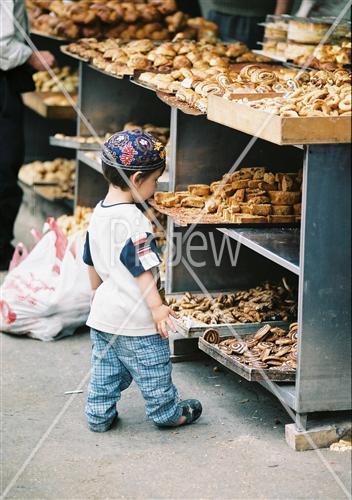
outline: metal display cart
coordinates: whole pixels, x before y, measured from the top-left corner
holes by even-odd
[[[209,120],[204,116],[186,115],[176,108],[170,108],[158,99],[155,93],[130,83],[128,79],[117,79],[96,70],[84,62],[80,62],[80,89],[79,104],[82,111],[98,134],[119,129],[128,121],[166,126],[170,123],[171,150],[169,178],[169,190],[179,190],[191,183],[206,183],[222,177],[237,159],[239,168],[245,166],[266,166],[272,171],[291,172],[303,167],[302,220],[301,228],[238,228],[195,225],[192,229],[178,226],[169,218],[167,236],[169,246],[166,284],[167,292],[234,290],[256,285],[266,279],[272,280],[286,275],[299,282],[299,319],[298,364],[295,383],[260,383],[296,412],[296,424],[299,429],[306,429],[307,415],[314,412],[347,410],[351,408],[351,374],[350,353],[351,349],[350,280],[350,204],[351,200],[350,149],[348,144],[294,146],[280,146],[251,136]],[[102,177],[99,162],[88,157],[86,152],[77,151],[76,205],[93,206],[105,195],[107,185]],[[179,237],[184,250],[190,237],[198,248],[190,261],[185,250],[181,263],[172,260],[172,242]],[[214,261],[211,248],[204,242],[212,242],[218,250],[225,240],[227,247],[219,264]],[[230,249],[236,250],[239,242],[242,246],[236,262],[231,261]],[[87,130],[82,121],[78,120],[77,135],[86,134]],[[194,261],[205,260],[205,265],[199,268]],[[184,340],[194,347],[194,339]]]

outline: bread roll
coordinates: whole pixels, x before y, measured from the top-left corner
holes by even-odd
[[[247,180],[237,180],[232,182],[232,186],[235,190],[240,189],[247,188],[249,185],[249,181]]]
[[[296,192],[274,191],[269,191],[268,193],[272,204],[275,205],[293,205],[299,203],[300,197],[300,192]]]
[[[292,205],[272,205],[272,215],[283,215],[281,216],[291,215],[292,213]]]
[[[181,205],[182,207],[193,208],[203,208],[205,204],[206,199],[199,196],[190,196],[185,198],[181,201]]]
[[[188,186],[188,189],[191,194],[191,195],[200,196],[206,196],[210,195],[210,186],[205,184],[194,184]]]
[[[250,213],[253,215],[265,216],[270,215],[272,206],[269,204],[250,204]]]

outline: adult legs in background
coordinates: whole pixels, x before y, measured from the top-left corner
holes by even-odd
[[[22,200],[22,191],[17,182],[18,171],[22,164],[24,159],[23,105],[21,95],[12,89],[5,75],[0,75],[0,270],[7,270],[13,251],[11,244],[13,237],[13,228]]]
[[[218,24],[219,26],[219,35],[222,40],[231,42],[234,41],[239,41],[243,42],[251,49],[255,49],[262,48],[256,44],[263,40],[264,29],[262,26],[258,26],[258,23],[264,22],[266,18],[260,17],[256,17],[236,16],[225,14],[213,10],[209,12],[208,19]]]
[[[86,415],[89,427],[92,431],[99,432],[104,432],[110,428],[114,420],[117,416],[116,403],[120,400],[122,391],[128,388],[132,381],[131,375],[117,356],[117,351],[115,343],[119,343],[119,337],[96,331],[92,329],[91,332],[92,350],[91,369],[91,377],[88,392],[86,407]]]

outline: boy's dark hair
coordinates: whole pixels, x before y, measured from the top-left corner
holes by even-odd
[[[138,172],[138,167],[136,167],[136,171],[130,170],[124,170],[124,176],[122,176],[120,170],[114,167],[108,165],[102,160],[102,168],[103,174],[108,183],[114,186],[118,187],[124,191],[128,190],[129,186],[127,181],[137,170]],[[144,172],[140,171],[140,178],[143,180],[147,179],[150,175],[160,168],[159,166],[155,169]],[[165,164],[162,168],[162,172],[165,170]]]

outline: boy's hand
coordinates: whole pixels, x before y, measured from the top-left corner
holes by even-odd
[[[168,337],[167,326],[172,330],[170,331],[176,332],[176,328],[170,316],[175,316],[175,313],[166,305],[163,304],[158,306],[151,308],[152,316],[158,332],[162,337],[166,338]]]

